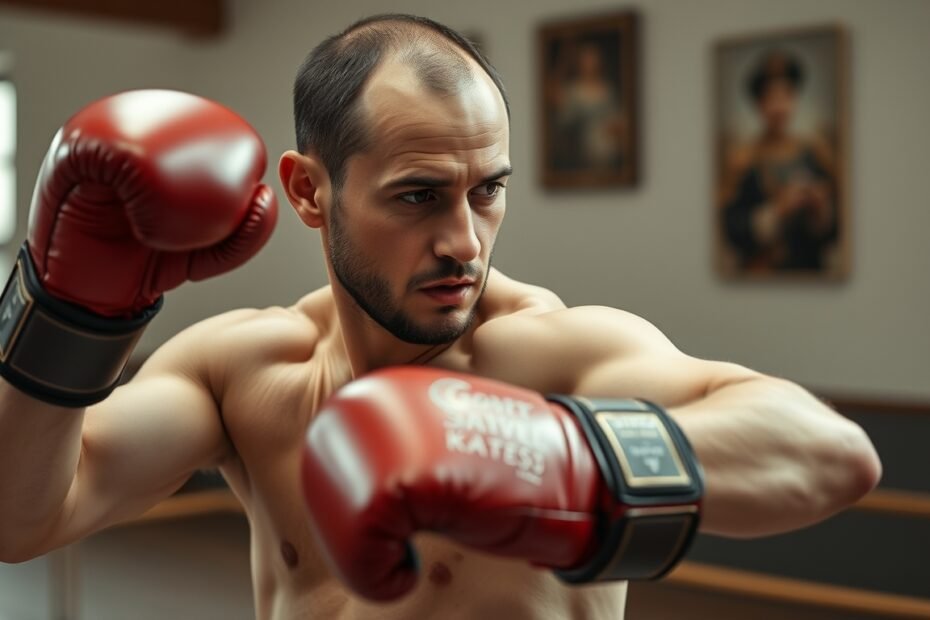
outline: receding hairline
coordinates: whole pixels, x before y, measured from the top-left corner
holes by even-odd
[[[466,58],[469,54],[454,41],[448,38],[438,31],[425,24],[407,20],[400,17],[395,18],[389,17],[384,19],[363,22],[345,31],[340,38],[342,45],[348,47],[355,39],[371,34],[386,36],[390,42],[389,46],[399,49],[412,43],[428,42],[450,51],[454,51]],[[414,37],[404,36],[414,34]]]
[[[388,19],[366,23],[344,33],[341,44],[347,48],[358,38],[371,35],[385,37],[387,42],[384,53],[372,71],[367,82],[387,63],[396,62],[410,67],[423,86],[438,94],[454,94],[460,87],[473,83],[478,75],[487,71],[464,49],[454,41],[426,25],[401,19]]]
[[[396,79],[392,73],[381,73],[387,63],[402,66],[407,91],[457,98],[466,88],[469,81],[492,87],[496,103],[502,101],[509,125],[510,105],[501,77],[493,66],[468,38],[455,30],[428,18],[398,13],[386,13],[362,19],[317,45],[307,56],[301,66],[294,84],[294,115],[297,146],[301,153],[315,152],[321,156],[333,179],[334,188],[342,182],[347,157],[368,149],[372,137],[364,103],[366,90],[371,93],[372,79],[378,76]]]
[[[380,98],[370,99],[374,90],[392,83],[385,80],[385,72],[397,67],[415,80],[418,87],[441,99],[457,96],[463,91],[482,83],[491,91],[500,103],[504,99],[490,74],[464,49],[441,34],[422,24],[399,21],[381,21],[370,24],[349,32],[346,36],[367,36],[386,37],[387,41],[380,58],[363,83],[359,96],[353,104],[353,113],[364,128],[364,145],[361,150],[367,150],[373,138],[372,132],[378,124],[377,117],[369,116],[375,111],[370,105]],[[506,111],[506,103],[501,104]]]

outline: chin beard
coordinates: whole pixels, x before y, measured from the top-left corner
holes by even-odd
[[[441,319],[432,325],[425,325],[416,321],[392,302],[388,289],[382,280],[371,277],[359,277],[361,274],[347,274],[344,270],[337,268],[334,260],[333,270],[342,288],[348,293],[355,303],[368,317],[399,340],[412,344],[425,345],[437,345],[450,343],[462,336],[472,325],[477,314],[477,306],[487,282],[486,276],[482,283],[482,289],[465,316],[457,321],[452,315],[457,309],[453,307],[440,309]]]
[[[432,324],[419,323],[401,309],[392,296],[388,282],[377,275],[371,265],[365,261],[346,236],[337,216],[338,206],[333,209],[332,225],[329,243],[329,254],[333,273],[341,286],[351,297],[359,308],[376,323],[395,337],[407,343],[422,345],[437,345],[450,343],[463,335],[472,325],[477,314],[477,306],[487,284],[488,271],[483,272],[476,263],[463,264],[449,259],[443,260],[433,271],[414,277],[413,283],[424,283],[451,277],[481,277],[481,290],[464,317],[457,321],[453,315],[456,311],[456,307],[440,308],[441,318]]]

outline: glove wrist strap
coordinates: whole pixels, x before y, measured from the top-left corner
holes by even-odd
[[[670,571],[686,553],[697,529],[703,492],[703,474],[687,438],[675,422],[661,407],[645,401],[628,399],[601,400],[552,395],[546,398],[562,405],[575,415],[586,436],[612,501],[601,516],[597,548],[591,558],[581,566],[555,572],[557,576],[569,583],[633,579],[656,579]]]
[[[22,244],[16,264],[0,298],[0,375],[20,390],[36,398],[52,404],[69,407],[84,407],[100,401],[107,397],[117,385],[128,358],[145,327],[161,308],[162,297],[138,316],[130,319],[101,317],[82,308],[49,295],[41,285],[26,244]]]

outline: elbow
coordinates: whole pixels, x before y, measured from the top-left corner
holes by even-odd
[[[854,501],[857,501],[877,487],[881,479],[883,471],[881,460],[873,444],[863,429],[857,425],[854,425],[855,435],[849,457],[850,463],[850,469],[853,473],[850,489],[854,497]]]
[[[54,548],[48,545],[49,539],[47,528],[37,528],[33,526],[25,526],[21,523],[16,524],[0,524],[0,562],[8,564],[17,564],[26,562],[43,556]]]
[[[827,507],[829,513],[840,511],[854,504],[874,489],[879,483],[882,476],[882,463],[871,441],[863,429],[851,421],[842,420],[843,427],[832,437],[826,450],[828,454],[825,460],[831,464],[824,469],[829,478],[823,481],[825,487],[828,491],[824,497],[832,499],[832,506]]]
[[[7,564],[18,564],[23,563],[37,558],[41,556],[30,554],[12,554],[10,555],[0,555],[0,563]]]
[[[43,554],[38,552],[33,548],[24,547],[23,545],[6,544],[10,541],[3,541],[0,545],[0,563],[11,564],[20,564],[40,557]]]

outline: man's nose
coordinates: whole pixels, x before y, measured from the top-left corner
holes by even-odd
[[[467,263],[479,257],[481,245],[475,229],[475,223],[471,206],[464,197],[458,204],[448,206],[448,211],[438,220],[439,229],[435,246],[435,254],[441,258],[447,257],[455,260],[460,263]]]

